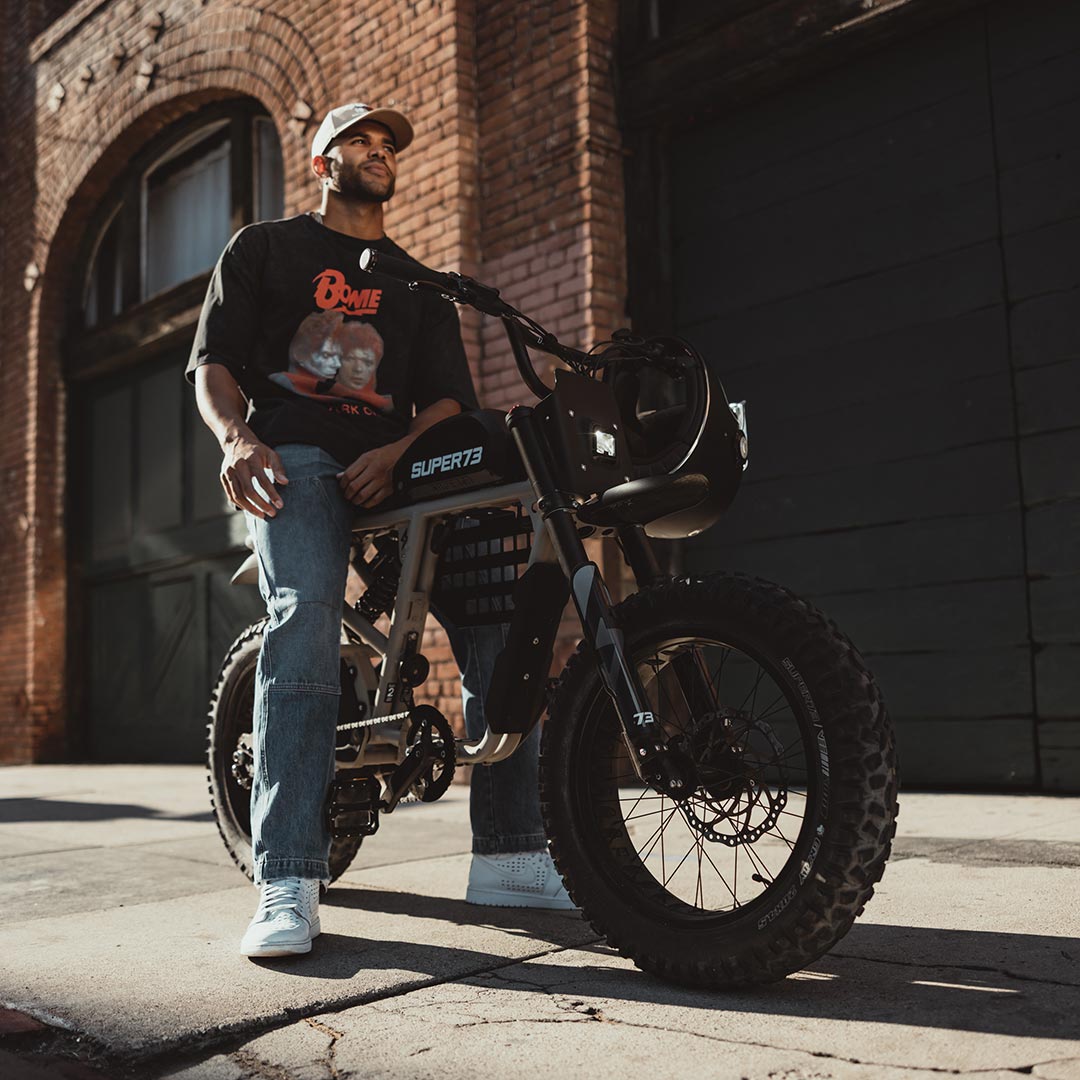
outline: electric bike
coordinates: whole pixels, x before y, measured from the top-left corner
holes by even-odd
[[[343,603],[336,774],[327,798],[331,875],[338,878],[400,800],[434,801],[447,791],[458,765],[488,766],[512,755],[543,715],[539,795],[551,854],[571,897],[597,932],[641,969],[685,986],[720,988],[779,979],[812,963],[847,933],[882,875],[896,826],[898,775],[893,731],[877,684],[858,651],[829,618],[780,585],[729,571],[673,576],[663,570],[649,539],[695,536],[718,522],[736,494],[749,458],[745,404],[729,402],[717,375],[690,344],[673,337],[643,338],[624,330],[586,353],[567,346],[483,283],[366,249],[359,265],[502,320],[518,369],[537,404],[459,414],[426,430],[395,465],[393,496],[356,518],[351,561],[365,588],[356,604]],[[247,628],[230,649],[211,697],[208,749],[209,782],[217,823],[234,861],[251,876],[250,805],[255,668],[264,621]],[[509,628],[485,701],[486,731],[477,741],[458,737],[441,712],[417,699],[430,667],[419,646],[433,601],[460,626],[502,622]],[[583,541],[590,536],[613,540],[638,590],[616,605]],[[582,642],[556,679],[549,678],[556,635],[568,602],[580,620]],[[530,348],[561,360],[551,388],[537,375]],[[252,557],[233,581],[256,580]]]

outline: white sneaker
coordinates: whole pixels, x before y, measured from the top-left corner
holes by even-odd
[[[241,954],[250,957],[272,957],[309,953],[312,947],[312,940],[320,934],[319,906],[320,880],[289,877],[263,882],[260,887],[261,891],[258,909],[242,939],[240,946]]]
[[[488,856],[473,853],[466,895],[466,902],[479,905],[510,907],[526,907],[563,910],[578,910],[566,891],[559,874],[547,850]]]

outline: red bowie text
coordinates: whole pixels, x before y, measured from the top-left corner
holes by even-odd
[[[313,279],[316,286],[314,298],[318,307],[323,310],[341,310],[353,314],[372,315],[378,311],[382,289],[367,289],[359,290],[351,288],[346,281],[343,273],[333,269],[326,269]]]

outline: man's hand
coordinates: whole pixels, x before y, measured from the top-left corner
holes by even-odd
[[[261,518],[274,517],[284,503],[269,476],[278,484],[289,483],[281,459],[275,451],[252,437],[239,436],[225,441],[223,446],[224,456],[220,474],[221,483],[230,501],[241,509],[247,510]]]
[[[365,508],[372,508],[389,496],[393,492],[392,477],[394,467],[412,440],[406,439],[365,452],[346,469],[337,475],[344,495],[348,501]]]

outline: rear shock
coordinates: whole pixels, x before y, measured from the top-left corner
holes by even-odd
[[[395,533],[377,536],[373,542],[375,553],[371,559],[358,558],[352,563],[367,588],[355,605],[355,609],[369,622],[373,624],[382,616],[390,612],[394,603],[401,572],[401,564],[399,554],[399,539]]]

